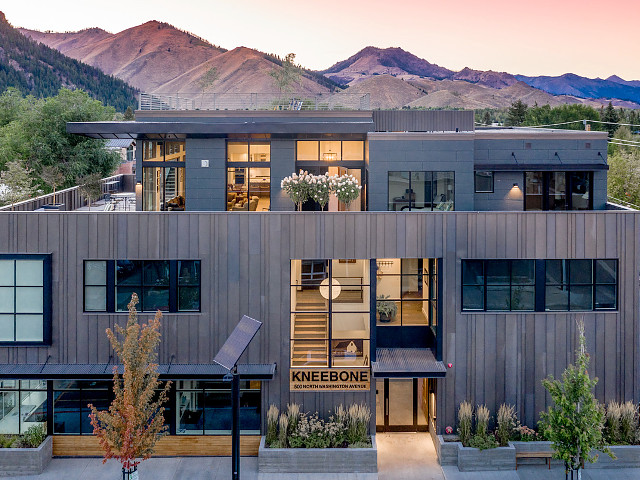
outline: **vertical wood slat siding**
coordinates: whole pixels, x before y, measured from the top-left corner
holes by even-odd
[[[455,424],[457,405],[464,400],[487,404],[494,414],[501,402],[513,403],[527,423],[535,422],[549,399],[539,383],[548,373],[557,377],[572,359],[575,346],[575,314],[557,313],[498,314],[462,314],[460,300],[461,262],[463,258],[619,258],[619,308],[618,312],[578,314],[585,319],[594,373],[601,379],[596,390],[599,400],[639,400],[638,349],[638,215],[631,212],[495,213],[452,212],[408,213],[244,213],[208,212],[110,213],[18,213],[0,213],[0,253],[53,253],[53,344],[49,347],[0,347],[0,363],[43,362],[51,355],[49,362],[108,362],[111,350],[103,330],[127,319],[125,314],[83,314],[82,261],[88,259],[202,259],[202,313],[164,314],[160,362],[209,362],[242,314],[251,314],[266,324],[243,360],[253,362],[277,362],[276,380],[264,384],[263,406],[299,401],[304,409],[324,413],[339,403],[369,402],[373,408],[375,384],[368,393],[290,393],[288,379],[290,321],[289,260],[299,258],[443,258],[443,334],[444,362],[453,364],[445,379],[438,381],[438,426]]]

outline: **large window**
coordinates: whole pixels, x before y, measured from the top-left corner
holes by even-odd
[[[143,183],[143,210],[148,211],[180,211],[185,209],[185,178],[186,144],[182,141],[153,141],[147,140],[142,142],[143,152]]]
[[[49,255],[0,255],[0,344],[41,344],[50,342],[51,308],[51,260]]]
[[[612,259],[580,260],[462,260],[462,311],[578,311],[615,310],[617,306],[617,260]]]
[[[271,146],[269,141],[259,140],[252,140],[248,141],[227,141],[227,211],[268,211],[270,207],[270,162]]]
[[[535,311],[535,260],[464,260],[462,265],[463,287],[463,310],[498,311]]]
[[[47,394],[46,381],[38,380],[1,380],[0,385],[0,434],[23,434],[30,426],[46,424],[47,416]]]
[[[93,434],[93,429],[89,418],[90,410],[87,404],[92,404],[99,410],[107,410],[112,400],[112,381],[86,381],[58,380],[53,382],[53,414],[54,434]]]
[[[545,311],[582,311],[615,309],[617,305],[617,260],[546,260],[545,293]]]
[[[555,171],[553,172],[525,172],[525,210],[589,210],[593,208],[592,194],[593,172],[571,172]]]
[[[137,307],[139,311],[156,311],[181,312],[200,311],[200,260],[109,260],[86,260],[84,264],[84,310],[88,312],[126,312],[133,293],[137,294],[140,302]]]
[[[368,366],[370,349],[370,305],[369,260],[341,259],[343,260],[291,260],[291,366],[299,367],[360,366]]]
[[[418,325],[435,327],[437,323],[437,268],[435,259],[379,259],[375,262],[377,267],[376,304],[377,326],[414,326]]]
[[[226,382],[202,381],[176,381],[176,433],[188,435],[230,435],[232,428],[232,416],[230,383]],[[261,417],[261,381],[240,381],[240,429],[242,434],[259,434]]]
[[[342,161],[364,161],[364,141],[360,140],[297,140],[296,157],[297,161],[319,161],[323,162]]]
[[[388,176],[388,210],[393,211],[409,211],[414,210],[447,211],[454,210],[455,193],[454,188],[454,172],[408,171],[389,171]]]

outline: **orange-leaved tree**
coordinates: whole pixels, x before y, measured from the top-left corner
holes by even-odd
[[[128,306],[129,316],[126,328],[116,324],[115,332],[107,328],[106,333],[123,369],[122,377],[118,374],[118,366],[113,367],[113,384],[114,398],[108,410],[99,411],[89,403],[91,424],[104,452],[104,462],[113,457],[122,463],[123,473],[128,474],[137,470],[137,464],[151,457],[156,443],[162,436],[167,434],[167,428],[164,424],[164,405],[171,382],[166,383],[163,389],[159,390],[160,386],[157,369],[157,349],[161,335],[159,330],[160,326],[161,312],[157,312],[154,319],[143,325],[138,324],[136,305],[139,297],[134,293]]]

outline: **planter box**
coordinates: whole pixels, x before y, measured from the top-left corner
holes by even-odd
[[[377,449],[374,435],[372,435],[372,448],[328,448],[324,449],[318,448],[309,449],[303,448],[265,448],[265,437],[263,436],[260,443],[258,455],[258,473],[377,473]]]
[[[48,436],[38,448],[0,448],[0,476],[17,475],[40,475],[52,459],[52,448],[53,444],[52,437]]]
[[[514,446],[500,447],[491,449],[481,450],[469,447],[463,447],[460,442],[458,445],[458,469],[461,471],[486,471],[515,470],[516,455],[516,450]]]
[[[585,469],[619,468],[640,468],[640,445],[625,445],[621,446],[614,446],[610,447],[617,459],[611,459],[607,454],[600,452],[595,452],[598,456],[598,460],[594,463],[585,462]]]
[[[440,465],[458,465],[458,450],[461,445],[460,441],[445,441],[445,436],[439,434],[435,443],[436,452]],[[446,436],[449,437],[454,437],[452,436]]]

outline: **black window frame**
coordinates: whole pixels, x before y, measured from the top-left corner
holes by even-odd
[[[166,175],[165,170],[171,168],[182,169],[181,175],[184,179],[185,191],[185,197],[187,192],[186,169],[186,160],[187,150],[186,139],[182,138],[169,139],[165,137],[163,138],[147,138],[142,140],[142,184],[144,189],[144,168],[162,168],[162,195],[159,204],[159,210],[149,210],[145,200],[146,196],[143,190],[142,201],[142,211],[162,211],[166,210],[167,201],[171,198],[167,198],[166,189]],[[181,156],[182,160],[166,160],[167,155],[172,155],[180,152],[167,153],[167,142],[172,144],[179,143],[184,145],[184,155]],[[149,156],[150,144],[155,151],[156,145],[160,147],[162,160],[150,160]],[[176,170],[176,182],[180,174],[180,170]],[[157,157],[150,157],[151,158],[159,158]]]
[[[619,258],[571,259],[479,259],[469,258],[461,260],[460,308],[462,313],[485,313],[508,312],[519,314],[525,314],[530,312],[541,313],[576,312],[614,312],[619,310]],[[487,288],[486,263],[494,261],[512,261],[529,260],[535,262],[534,277],[534,310],[495,310],[487,309]],[[591,287],[591,309],[571,308],[571,285],[578,287]],[[547,287],[559,287],[567,291],[567,302],[566,309],[547,309]],[[574,266],[579,265],[574,262],[584,262],[585,260],[591,262],[591,282],[572,282],[570,273],[572,261]],[[465,287],[479,287],[483,289],[483,308],[465,308]],[[482,262],[482,284],[465,282],[464,275],[466,262]],[[598,262],[615,262],[615,282],[596,281]],[[614,299],[615,305],[611,307],[598,307],[597,294],[599,289],[615,288]],[[561,282],[547,282],[547,262],[558,262],[562,262],[563,273]],[[511,262],[509,267],[510,283],[510,290],[513,285],[512,270]]]
[[[390,194],[390,187],[391,173],[407,173],[409,178],[409,189],[407,190],[413,191],[411,183],[412,181],[412,174],[417,173],[425,174],[425,182],[428,176],[429,177],[431,195],[433,198],[433,186],[435,182],[436,174],[442,173],[451,174],[453,182],[452,205],[451,211],[455,211],[456,184],[455,179],[455,171],[449,170],[389,170],[387,173],[387,211],[399,211],[391,209]],[[429,209],[425,207],[418,207],[414,206],[415,202],[410,195],[406,206],[401,207],[400,211],[448,211],[435,208],[433,199],[430,201],[431,205]],[[427,203],[425,198],[425,203]]]
[[[271,149],[272,145],[271,138],[227,138],[225,144],[225,171],[224,175],[225,197],[225,206],[224,211],[231,211],[227,205],[229,193],[234,193],[229,188],[228,176],[232,170],[235,176],[238,177],[239,170],[243,170],[243,174],[247,185],[247,200],[251,198],[252,194],[257,192],[254,189],[252,193],[250,178],[250,170],[257,168],[269,168],[269,210],[271,210],[271,191],[272,187],[271,164]],[[247,143],[247,161],[230,161],[229,154],[229,143]],[[251,161],[251,144],[265,144],[269,143],[269,160],[265,161]],[[236,210],[240,212],[245,210]]]
[[[523,172],[523,211],[586,211],[593,210],[594,172],[592,171],[555,170],[553,171],[527,171]],[[549,195],[549,191],[551,176],[556,173],[565,173],[565,209],[550,209]],[[527,209],[527,173],[538,173],[542,174],[542,209]],[[576,177],[576,174],[587,174],[589,181],[589,201],[588,208],[578,210],[573,208],[573,203],[572,192]]]
[[[52,254],[0,254],[0,260],[41,260],[43,263],[43,313],[43,332],[42,341],[0,341],[0,346],[39,346],[52,344]],[[16,271],[14,265],[14,312],[5,314],[14,316],[14,327],[15,325],[15,316],[19,314],[15,309],[15,300],[16,290],[15,279]],[[23,314],[30,314],[28,313],[19,312]],[[14,329],[14,339],[15,337],[15,327]]]
[[[474,193],[494,193],[495,187],[495,172],[487,170],[478,170],[474,172]],[[478,190],[478,175],[482,173],[483,174],[490,174],[491,184],[490,190]]]
[[[163,259],[126,260],[85,259],[83,262],[83,312],[87,314],[120,313],[127,313],[127,310],[118,310],[117,305],[117,279],[116,269],[119,261],[127,261],[140,262],[141,283],[135,285],[131,284],[130,286],[140,288],[138,312],[149,313],[155,313],[157,309],[151,310],[145,309],[143,290],[146,285],[144,278],[144,269],[145,263],[154,262],[168,262],[169,266],[168,290],[169,296],[169,306],[168,310],[161,310],[165,313],[200,313],[202,310],[202,259],[173,259],[169,260]],[[105,310],[86,310],[85,299],[85,292],[86,286],[93,286],[86,284],[85,275],[86,262],[100,262],[98,261],[106,262],[107,279],[106,290],[106,306]],[[189,285],[180,285],[179,274],[179,268],[180,262],[199,262],[197,282]],[[198,288],[198,309],[181,310],[179,307],[179,293],[181,287]]]

